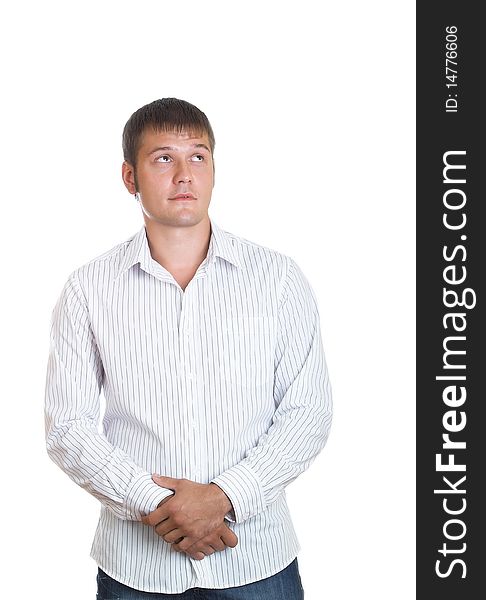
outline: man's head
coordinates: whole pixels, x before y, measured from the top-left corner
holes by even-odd
[[[213,154],[215,143],[213,131],[205,114],[192,104],[175,98],[163,98],[146,105],[137,110],[126,123],[122,140],[124,159],[122,170],[123,181],[129,192],[137,195],[142,207],[145,217],[163,224],[176,226],[194,224],[206,217],[214,182],[214,169]],[[180,197],[187,194],[187,198]]]
[[[180,133],[185,132],[202,137],[206,133],[210,146],[211,153],[214,154],[215,140],[212,128],[208,119],[202,111],[189,102],[175,98],[162,98],[143,106],[133,113],[124,127],[122,139],[122,144],[124,160],[130,164],[136,171],[138,154],[144,133],[148,130],[170,133],[175,132]]]

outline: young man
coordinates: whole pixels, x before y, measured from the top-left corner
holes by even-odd
[[[91,553],[98,565],[98,600],[117,598],[279,599],[296,600],[303,597],[296,556],[299,548],[286,503],[285,487],[309,466],[326,442],[331,421],[331,395],[321,338],[318,309],[314,294],[298,265],[289,257],[222,230],[208,214],[214,180],[214,135],[206,115],[182,99],[164,98],[142,107],[131,116],[124,128],[122,178],[127,189],[139,201],[145,224],[134,236],[72,272],[53,311],[46,388],[46,436],[49,456],[79,485],[98,498],[103,506]],[[98,432],[100,389],[107,400],[102,433]]]

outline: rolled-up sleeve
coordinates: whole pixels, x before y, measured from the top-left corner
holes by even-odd
[[[118,517],[125,520],[138,520],[156,508],[159,503],[174,492],[153,483],[151,474],[136,464],[125,452],[111,444],[98,430],[100,414],[100,395],[104,378],[103,365],[92,329],[87,304],[75,270],[69,277],[52,312],[50,331],[50,343],[45,392],[45,422],[47,451],[50,457],[74,482],[94,496]]]
[[[315,295],[308,281],[294,260],[288,258],[286,276],[283,283],[278,316],[278,328],[275,355],[274,396],[276,408],[271,427],[260,438],[257,445],[249,451],[244,459],[212,480],[226,493],[234,509],[225,517],[230,521],[241,522],[265,510],[281,494],[285,487],[309,467],[326,443],[332,421],[332,395],[322,341],[318,308]]]

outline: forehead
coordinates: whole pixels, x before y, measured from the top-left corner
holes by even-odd
[[[150,151],[150,148],[155,147],[167,146],[182,147],[189,147],[195,144],[205,144],[209,147],[209,139],[207,134],[203,132],[185,131],[157,131],[153,129],[148,129],[143,132],[140,141],[140,149],[146,151]]]

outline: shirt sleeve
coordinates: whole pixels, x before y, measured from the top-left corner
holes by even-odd
[[[75,271],[69,277],[52,312],[50,332],[50,343],[45,392],[45,420],[47,452],[50,457],[74,482],[94,496],[118,517],[125,520],[138,520],[156,508],[163,499],[171,495],[174,491],[159,486],[152,481],[151,474],[140,467],[123,451],[109,442],[107,438],[98,431],[100,408],[99,398],[104,378],[104,369],[92,329],[87,304]]]
[[[315,295],[309,283],[296,263],[288,257],[288,267],[282,291],[278,317],[278,329],[275,356],[274,397],[276,408],[271,427],[260,438],[257,445],[249,451],[244,459],[212,480],[224,491],[233,505],[233,509],[225,516],[229,521],[242,522],[263,511],[278,498],[286,486],[308,468],[326,443],[332,419],[332,401],[331,390],[322,342],[318,309]]]

